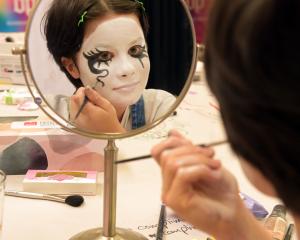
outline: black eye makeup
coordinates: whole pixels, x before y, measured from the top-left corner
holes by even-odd
[[[128,54],[133,57],[138,59],[140,62],[143,68],[144,68],[144,63],[142,61],[143,58],[148,58],[148,54],[146,48],[146,46],[136,45],[134,46],[133,46],[128,50]]]
[[[100,51],[100,50],[96,48],[96,49],[83,54],[83,55],[88,61],[88,65],[91,72],[95,74],[99,74],[103,73],[103,69],[100,69],[103,63],[104,64],[109,67],[109,63],[112,61],[113,55],[111,52],[107,51]]]

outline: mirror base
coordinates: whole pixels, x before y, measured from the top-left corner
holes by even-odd
[[[107,237],[103,236],[103,229],[101,228],[95,228],[93,229],[87,230],[73,236],[70,240],[147,240],[147,238],[139,233],[130,230],[118,228],[116,230],[116,235],[113,237]]]

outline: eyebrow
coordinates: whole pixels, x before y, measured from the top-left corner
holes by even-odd
[[[134,41],[129,42],[128,46],[134,45],[135,44],[139,42],[140,41],[144,41],[146,40],[142,37],[139,37],[133,40]],[[100,44],[102,43],[98,44],[97,43],[96,48],[114,48],[114,46],[107,44]]]
[[[130,42],[129,45],[131,45],[135,44],[140,41],[144,41],[146,40],[142,37],[138,37],[138,38]]]

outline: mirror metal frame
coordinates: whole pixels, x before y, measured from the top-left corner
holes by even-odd
[[[181,4],[185,11],[187,17],[189,21],[189,24],[192,36],[193,47],[192,52],[193,50],[192,60],[190,70],[184,87],[169,111],[167,112],[161,117],[152,123],[148,124],[143,127],[123,133],[97,133],[83,130],[74,126],[70,122],[63,118],[58,114],[52,108],[43,95],[37,83],[34,78],[30,63],[28,54],[29,44],[29,36],[31,27],[36,11],[40,4],[42,0],[37,0],[29,18],[25,33],[25,49],[15,49],[14,53],[20,55],[25,79],[27,86],[30,92],[34,98],[41,98],[43,102],[47,104],[47,108],[40,106],[40,107],[45,114],[57,124],[61,126],[64,130],[91,138],[111,140],[112,139],[120,139],[134,136],[141,133],[145,132],[157,126],[172,114],[182,101],[189,89],[190,88],[195,71],[197,58],[197,50],[196,37],[194,25],[192,17],[187,5],[184,0],[179,0]],[[27,77],[25,67],[25,62],[22,55],[25,55],[27,65],[30,79],[30,81]],[[38,95],[34,94],[34,89],[37,91]],[[33,89],[32,84],[34,87]]]

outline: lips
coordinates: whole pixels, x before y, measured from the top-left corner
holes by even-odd
[[[112,89],[115,91],[124,90],[128,90],[132,89],[139,84],[139,81],[132,83],[123,85]]]

